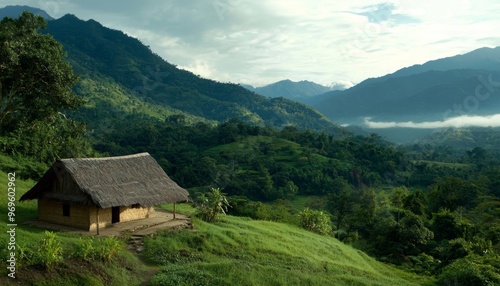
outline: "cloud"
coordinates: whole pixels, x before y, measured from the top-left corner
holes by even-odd
[[[496,114],[488,116],[477,116],[465,115],[451,118],[441,121],[415,122],[411,121],[401,122],[379,122],[371,121],[371,118],[364,118],[364,125],[369,128],[377,129],[394,128],[398,127],[403,128],[429,129],[448,128],[453,127],[453,128],[476,127],[500,127],[500,114]]]
[[[346,12],[358,15],[363,16],[367,18],[368,22],[378,24],[382,23],[387,22],[394,24],[400,24],[419,23],[420,21],[418,18],[408,15],[400,13],[398,9],[398,5],[389,2],[385,2],[374,5],[365,6],[361,8],[361,12]]]
[[[71,13],[84,20],[93,19],[108,27],[121,30],[139,39],[170,63],[207,74],[213,79],[221,81],[243,82],[258,86],[285,79],[296,81],[309,80],[325,85],[335,82],[360,82],[369,77],[383,76],[403,67],[422,63],[426,61],[465,53],[484,46],[500,46],[497,29],[500,24],[500,2],[495,0],[426,0],[418,1],[402,0],[316,1],[294,0],[271,0],[261,1],[239,0],[192,0],[188,1],[132,0],[90,0],[82,1],[60,0],[25,0],[24,4],[45,9],[55,18]],[[16,5],[20,0],[0,0],[0,5]]]

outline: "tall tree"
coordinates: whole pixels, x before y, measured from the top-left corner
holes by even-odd
[[[36,158],[41,161],[49,162],[59,157],[82,155],[91,151],[89,141],[82,136],[85,132],[85,126],[65,117],[62,111],[76,108],[84,102],[71,91],[77,80],[69,63],[65,61],[65,54],[61,44],[54,40],[51,35],[40,34],[38,30],[46,28],[46,21],[41,17],[25,12],[17,19],[5,18],[0,22],[0,150],[7,153],[18,153]]]
[[[12,131],[23,123],[28,123],[48,119],[62,109],[69,109],[77,107],[83,102],[72,93],[72,88],[75,84],[77,79],[69,63],[64,60],[65,54],[61,44],[56,41],[49,35],[39,33],[38,30],[46,28],[46,21],[41,17],[25,12],[18,19],[4,18],[0,23],[0,134]]]

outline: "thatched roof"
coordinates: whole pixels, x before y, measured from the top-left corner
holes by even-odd
[[[153,157],[146,153],[135,154],[135,155],[101,158],[78,158],[57,160],[36,185],[21,197],[20,201],[42,198],[47,198],[59,200],[65,202],[89,205],[95,205],[101,208],[107,208],[115,206],[125,206],[137,204],[146,207],[167,203],[171,203],[188,200],[188,192],[170,179]],[[79,191],[67,192],[52,192],[52,186],[55,179],[61,182],[63,175],[67,172],[78,187]]]

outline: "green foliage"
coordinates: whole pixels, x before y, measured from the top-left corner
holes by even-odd
[[[79,242],[75,245],[74,250],[72,254],[73,257],[80,259],[87,262],[92,261],[96,258],[96,254],[97,248],[95,247],[95,243],[93,237],[88,237],[90,238],[80,238]]]
[[[476,200],[482,191],[477,185],[472,184],[472,182],[456,177],[448,177],[438,180],[432,187],[431,191],[429,194],[429,201],[432,211],[436,212],[443,208],[453,211],[459,207],[463,207],[470,209],[476,205]]]
[[[435,270],[440,266],[440,261],[436,259],[432,256],[425,253],[421,253],[416,256],[410,256],[411,265],[410,269],[415,272],[420,274],[427,275],[431,276],[430,275],[434,274]]]
[[[37,257],[37,261],[43,266],[48,269],[53,268],[55,264],[61,263],[63,260],[63,251],[61,243],[55,233],[48,231],[44,232],[45,237],[42,241],[39,250],[36,255]]]
[[[320,234],[325,235],[331,233],[332,230],[330,216],[326,213],[322,211],[313,210],[306,208],[301,212],[299,214],[301,227],[307,230]]]
[[[203,194],[198,200],[197,205],[197,211],[194,215],[205,221],[210,222],[215,222],[219,220],[220,214],[226,214],[227,210],[230,206],[224,193],[223,194],[219,188],[211,188],[211,192],[207,195]]]
[[[345,180],[341,178],[337,178],[335,181],[335,187],[332,192],[328,197],[327,208],[330,213],[334,216],[336,222],[336,226],[337,230],[345,227],[346,218],[353,213],[354,204],[356,199],[351,186]]]
[[[17,19],[5,18],[0,22],[0,41],[2,45],[0,52],[0,129],[2,134],[16,130],[22,124],[29,124],[33,122],[44,121],[48,117],[56,114],[59,110],[77,107],[82,101],[71,92],[76,80],[71,67],[65,60],[62,45],[55,41],[51,36],[41,34],[37,31],[46,27],[46,23],[42,17],[25,12]]]
[[[119,254],[124,248],[123,243],[118,239],[114,237],[109,237],[99,241],[99,245],[96,250],[97,250],[97,257],[103,261],[107,263],[108,263],[114,258],[119,255]]]
[[[61,112],[77,108],[84,102],[71,91],[77,80],[69,63],[65,61],[65,54],[61,44],[57,42],[50,36],[39,33],[38,30],[46,27],[46,23],[42,17],[25,12],[17,19],[5,18],[0,22],[0,41],[2,45],[0,52],[0,151],[9,154],[20,154],[31,157],[41,162],[50,163],[59,157],[70,157],[87,154],[91,152],[90,142],[84,137],[85,131],[85,125],[66,118]]]
[[[465,258],[458,259],[443,269],[442,273],[438,277],[439,283],[442,285],[448,285],[452,286],[454,285],[487,286],[500,285],[500,257],[496,256],[481,257],[472,255]]]
[[[468,238],[468,232],[470,232],[471,225],[464,219],[459,219],[456,214],[445,209],[433,215],[432,229],[435,234],[437,240],[441,240],[445,239],[449,240],[457,238]]]

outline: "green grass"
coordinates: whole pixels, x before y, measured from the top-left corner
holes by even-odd
[[[143,258],[150,263],[161,265],[161,269],[151,281],[151,285],[432,285],[433,279],[405,272],[377,261],[362,252],[344,244],[331,237],[318,235],[288,224],[254,220],[247,218],[225,216],[221,222],[211,224],[194,219],[195,232],[191,231],[165,232],[155,237],[146,239],[146,250]],[[193,213],[189,206],[182,206],[183,210]]]

